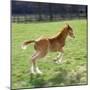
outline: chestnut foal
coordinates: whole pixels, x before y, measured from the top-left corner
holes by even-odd
[[[59,33],[58,33],[54,36],[50,38],[48,37],[42,37],[35,40],[33,40],[25,41],[22,46],[23,49],[26,49],[27,45],[31,43],[34,43],[34,48],[36,52],[32,55],[32,60],[31,58],[32,62],[31,73],[34,74],[38,73],[41,74],[42,73],[36,64],[36,60],[41,58],[45,56],[46,56],[46,55],[49,51],[54,52],[59,52],[59,54],[56,59],[55,58],[56,63],[60,63],[62,61],[63,55],[63,51],[64,53],[63,46],[64,48],[66,38],[68,35],[74,38],[74,34],[72,28],[71,29],[70,25],[66,24],[62,29],[60,33],[60,30]]]

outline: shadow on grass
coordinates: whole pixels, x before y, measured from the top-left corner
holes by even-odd
[[[57,69],[55,73],[50,76],[52,77],[47,80],[46,81],[44,77],[46,76],[42,75],[32,75],[31,73],[30,77],[30,81],[29,82],[32,86],[32,88],[41,88],[50,87],[63,86],[63,84],[66,80],[67,72],[65,69],[60,68],[58,71]]]
[[[60,70],[56,70],[56,71],[52,77],[53,78],[51,78],[47,81],[51,83],[51,87],[52,85],[54,87],[55,85],[55,87],[58,86],[63,86],[65,84],[62,84],[66,81],[67,71],[65,69],[61,68],[58,69]]]
[[[30,85],[31,83],[31,88],[38,88],[53,87],[65,86],[78,85],[82,85],[86,84],[87,80],[86,82],[86,75],[84,75],[85,73],[81,68],[79,71],[79,68],[77,72],[77,70],[68,70],[68,69],[64,67],[65,68],[60,67],[60,68],[57,69],[57,67],[55,71],[54,69],[54,72],[50,75],[47,77],[44,75],[32,75],[31,73],[29,81]]]
[[[70,71],[66,69],[68,68],[61,68],[61,67],[57,70],[56,71],[52,77],[48,80],[49,84],[51,81],[51,86],[55,87],[58,86],[66,86],[79,85],[85,85],[87,82],[86,75],[83,74],[85,74],[84,70],[79,70],[78,68],[78,71],[74,70],[70,70]]]
[[[47,87],[47,83],[46,80],[45,80],[43,75],[38,75],[40,74],[34,75],[30,74],[30,79],[29,83],[31,83],[33,89],[34,88],[38,88]]]

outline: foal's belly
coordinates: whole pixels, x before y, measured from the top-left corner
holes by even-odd
[[[56,52],[57,51],[61,51],[63,46],[64,46],[64,44],[56,43],[52,43],[51,45],[50,43],[49,50],[49,51]]]

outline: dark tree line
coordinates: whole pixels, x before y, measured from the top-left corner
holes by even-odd
[[[47,3],[33,2],[25,2],[21,1],[23,2],[17,1],[12,1],[12,13],[15,14],[27,14],[38,13],[39,9],[42,13],[48,14],[49,12],[58,13],[64,13],[69,11],[71,13],[78,13],[79,12],[86,13],[86,6],[84,5],[71,5],[67,4],[69,5],[65,4],[67,5],[63,4],[59,4]]]

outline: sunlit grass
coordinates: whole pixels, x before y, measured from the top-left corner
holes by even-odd
[[[36,23],[20,24],[12,23],[12,88],[28,88],[43,87],[58,86],[77,85],[82,85],[87,84],[87,21],[85,20],[69,20],[69,21],[51,22],[40,23]],[[58,64],[58,65],[53,62],[53,59],[56,55],[56,53],[48,53],[48,55],[46,57],[39,60],[38,59],[38,64],[40,68],[43,72],[43,75],[33,75],[35,76],[30,75],[30,68],[31,64],[30,59],[34,51],[33,46],[33,44],[29,44],[31,45],[25,50],[22,50],[21,47],[22,42],[25,40],[30,40],[35,39],[43,35],[46,36],[51,36],[58,32],[64,25],[65,23],[69,23],[72,27],[75,33],[75,39],[70,40],[68,39],[67,38],[64,52],[64,59],[62,64]]]

